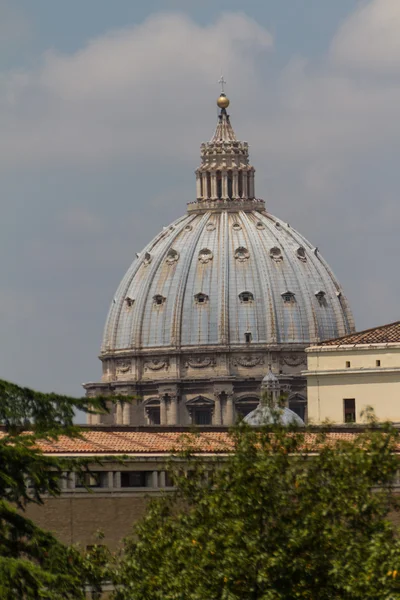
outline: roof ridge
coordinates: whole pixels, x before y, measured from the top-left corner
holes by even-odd
[[[400,325],[400,320],[387,324],[377,326],[345,335],[340,337],[322,341],[317,344],[317,346],[332,345],[336,342],[340,343],[346,340],[356,338],[361,338],[367,334],[374,332],[380,331],[384,331],[392,327]]]

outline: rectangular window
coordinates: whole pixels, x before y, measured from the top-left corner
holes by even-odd
[[[344,408],[344,422],[347,423],[355,423],[356,421],[356,414],[355,399],[345,399],[343,400]]]
[[[211,410],[207,408],[203,409],[199,408],[195,408],[193,411],[193,423],[197,425],[211,425],[212,417]]]
[[[165,472],[165,487],[174,487],[174,482],[173,478],[169,472]]]
[[[376,367],[380,367],[381,365],[381,361],[380,360],[376,360]]]
[[[77,474],[75,487],[80,488],[93,488],[97,487],[106,488],[108,487],[108,472],[101,471],[99,472],[89,472],[85,473]]]
[[[351,364],[350,361],[346,361],[346,368],[350,368]]]
[[[152,471],[122,471],[121,474],[121,488],[136,487],[152,487]]]

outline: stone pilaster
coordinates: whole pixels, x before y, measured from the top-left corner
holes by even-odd
[[[220,393],[215,393],[214,396],[214,406],[213,421],[213,425],[220,425],[222,424],[221,403]]]
[[[178,401],[177,396],[171,396],[170,399],[169,416],[168,414],[169,419],[168,420],[170,425],[178,425]]]
[[[167,411],[166,400],[165,396],[164,396],[160,398],[160,424],[162,425],[166,425],[167,423]]]

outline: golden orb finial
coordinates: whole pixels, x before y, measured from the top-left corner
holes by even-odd
[[[221,93],[217,101],[217,104],[219,108],[224,109],[228,108],[230,102],[226,95],[223,93]]]

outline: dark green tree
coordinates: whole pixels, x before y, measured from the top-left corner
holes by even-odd
[[[288,600],[300,599],[321,600],[400,599],[400,545],[393,525],[389,518],[390,512],[397,510],[392,484],[398,468],[397,448],[398,434],[393,428],[372,425],[352,439],[343,440],[329,434],[286,429],[277,425],[254,430],[242,424],[232,432],[230,453],[210,463],[190,450],[176,461],[188,465],[186,475],[175,472],[177,491],[152,503],[143,521],[135,527],[133,535],[126,540],[125,553],[115,573],[116,600]]]
[[[80,436],[79,428],[73,425],[73,417],[77,409],[87,412],[106,412],[108,398],[80,399],[54,394],[44,394],[0,380],[0,423],[4,424],[0,435],[0,599],[5,600],[77,600],[85,598],[85,585],[92,584],[95,595],[101,588],[101,575],[104,571],[104,556],[98,561],[84,555],[76,548],[63,545],[50,533],[42,530],[24,516],[24,509],[30,503],[42,503],[44,495],[56,496],[60,494],[61,480],[65,471],[84,470],[88,467],[83,461],[64,459],[44,455],[39,446],[40,440],[56,440],[60,435]],[[95,548],[97,558],[99,553]]]

